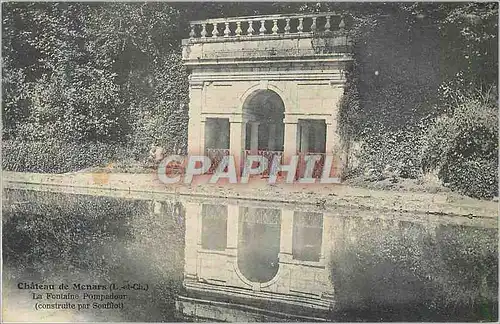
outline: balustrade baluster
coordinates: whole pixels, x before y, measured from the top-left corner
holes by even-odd
[[[190,38],[194,38],[195,36],[195,26],[196,25],[192,24],[190,26],[191,29],[189,34]]]
[[[201,37],[204,38],[205,38],[207,34],[206,27],[206,23],[203,23],[202,26]]]
[[[272,31],[273,34],[277,34],[277,33],[279,29],[278,30],[278,26],[277,24],[278,20],[273,20],[273,24]]]
[[[241,26],[241,22],[239,21],[235,24],[237,24],[237,27],[235,31],[236,35],[236,36],[240,36],[242,31]]]
[[[253,22],[251,19],[249,22],[249,26],[247,32],[248,35],[253,35],[254,31],[253,26]]]
[[[251,17],[244,17],[239,20],[234,18],[228,19],[225,21],[221,19],[217,20],[194,21],[190,22],[189,39],[200,37],[204,39],[208,37],[217,38],[222,36],[226,37],[237,36],[270,35],[268,34],[276,35],[280,33],[288,34],[294,33],[303,34],[307,32],[315,33],[319,31],[330,32],[337,28],[341,31],[346,31],[345,17],[334,15],[330,13],[310,15],[299,15],[280,18],[275,16]],[[280,21],[284,19],[283,30],[281,30]],[[219,25],[223,23],[225,27],[219,31]],[[260,23],[260,26],[255,27],[254,23]],[[312,21],[309,28],[309,18]],[[244,25],[248,22],[248,28]],[[297,20],[297,24],[295,26],[295,20]],[[211,24],[214,28],[209,28]],[[294,25],[293,32],[291,26]],[[235,25],[233,28],[231,24]]]
[[[297,28],[298,32],[298,33],[302,33],[303,31],[303,19],[305,18],[299,18],[299,24]]]
[[[212,37],[215,38],[219,35],[218,28],[218,23],[214,23],[212,24],[213,26]]]
[[[265,24],[265,20],[261,20],[260,23],[261,21],[261,26],[259,30],[260,34],[260,35],[264,35],[266,31]]]
[[[342,32],[344,30],[345,26],[345,24],[343,18],[342,18],[339,24],[339,28]]]
[[[285,34],[289,34],[290,32],[290,18],[286,18],[286,25],[284,29],[285,33]]]
[[[311,32],[315,32],[317,27],[316,23],[317,17],[313,17],[312,19]]]
[[[326,18],[325,31],[330,31],[331,26],[330,23],[331,16],[327,16]]]

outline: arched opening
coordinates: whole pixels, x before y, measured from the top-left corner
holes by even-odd
[[[238,263],[238,267],[242,275],[250,281],[262,283],[267,282],[274,278],[278,271],[279,265],[280,235],[280,229],[281,219],[280,210],[275,209],[253,208],[244,207],[240,216],[239,222]]]
[[[247,122],[246,127],[245,155],[251,154],[254,155],[261,155],[267,158],[270,165],[275,155],[282,157],[284,145],[284,122],[283,124],[285,109],[284,102],[278,94],[271,90],[265,90],[261,89],[253,92],[245,101],[243,108],[243,113],[244,117]]]

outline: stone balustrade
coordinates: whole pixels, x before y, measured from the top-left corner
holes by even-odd
[[[346,30],[346,24],[343,16],[333,13],[315,13],[313,14],[273,15],[226,18],[210,19],[190,22],[190,31],[189,36],[191,41],[202,41],[210,39],[217,39],[247,37],[255,38],[264,36],[268,37],[274,35],[291,35],[295,37],[305,36],[317,33],[326,33]]]

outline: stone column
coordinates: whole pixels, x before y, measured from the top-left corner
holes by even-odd
[[[226,269],[227,273],[226,280],[226,284],[236,286],[240,285],[240,280],[237,275],[235,271],[235,267],[237,267],[238,244],[239,240],[239,225],[240,207],[237,205],[228,205],[227,208],[228,212],[227,221],[227,244],[225,252],[227,257],[226,260]]]
[[[188,153],[191,155],[202,155],[204,150],[204,145],[201,141],[204,137],[204,126],[201,121],[202,102],[203,82],[198,82],[190,81],[189,92],[190,101],[189,104],[189,112],[188,135]]]
[[[240,117],[230,120],[230,154],[233,156],[235,163],[238,178],[241,174],[241,167],[243,164],[242,157],[243,159],[243,150],[245,146],[246,130],[246,125],[244,119]]]
[[[271,150],[275,150],[275,143],[276,129],[276,125],[274,124],[270,124],[268,125],[269,129],[268,144],[268,149]]]
[[[202,119],[200,125],[200,142],[199,140],[200,146],[200,150],[199,148],[200,155],[204,155],[206,153],[206,149],[209,148],[214,148],[209,146],[213,146],[213,138],[210,137],[212,132],[213,127],[212,127],[211,123],[206,123],[206,119]],[[212,139],[207,141],[207,135],[210,139]]]
[[[237,205],[228,205],[227,228],[227,244],[226,251],[228,255],[236,256],[237,252],[239,236],[239,206]]]
[[[334,215],[330,213],[323,213],[323,225],[322,242],[320,260],[320,265],[324,266],[324,270],[320,274],[317,279],[322,287],[322,294],[321,298],[324,300],[329,300],[333,302],[335,295],[335,287],[333,286],[333,282],[331,278],[332,272],[332,257],[334,257],[335,253],[339,253],[336,246],[336,242],[342,241],[343,235],[342,228],[343,230],[342,224],[343,218]]]
[[[320,262],[324,263],[326,258],[329,255],[327,254],[332,252],[330,250],[331,238],[331,229],[332,223],[331,225],[332,216],[328,214],[324,213],[322,223],[323,223],[322,234],[321,252],[320,257]]]
[[[252,154],[257,154],[258,148],[258,133],[259,123],[257,122],[251,122],[251,133],[250,150]]]
[[[282,209],[281,214],[281,218],[280,241],[280,249],[279,258],[280,262],[285,261],[289,261],[293,259],[293,223],[294,211],[292,210]]]
[[[344,246],[343,246],[346,233],[344,229],[345,218],[344,218],[332,213],[323,213],[323,231],[321,252],[321,256],[320,261],[322,261],[324,265],[328,266],[332,258],[332,256],[337,255],[340,253]],[[348,229],[347,232],[348,235]]]
[[[199,225],[201,218],[201,211],[202,209],[201,204],[193,203],[184,203],[185,211],[185,219],[186,223],[185,240],[185,268],[184,272],[186,277],[196,277],[197,273],[198,261],[197,263],[198,256],[198,252],[199,244],[201,244],[201,228]]]
[[[285,129],[284,134],[284,159],[283,163],[288,164],[291,156],[297,155],[297,128],[298,120],[293,120],[289,121],[285,120],[285,124],[284,125]]]
[[[329,124],[327,121],[326,128],[326,141],[325,146],[326,150],[325,150],[327,154],[331,154],[335,152],[337,150],[339,143],[339,139],[336,133],[335,126],[334,124],[330,122]]]
[[[327,121],[326,128],[326,135],[325,152],[327,156],[332,154],[333,158],[332,163],[330,170],[330,172],[340,177],[342,171],[343,165],[343,161],[345,158],[340,150],[340,140],[338,135],[336,132],[336,128],[334,123],[328,123]]]

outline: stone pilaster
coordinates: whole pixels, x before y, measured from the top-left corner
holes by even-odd
[[[240,207],[237,205],[228,205],[227,229],[227,245],[226,250],[228,255],[232,255],[236,256],[238,246],[239,234],[239,219]]]
[[[186,222],[185,227],[186,227],[185,238],[185,277],[196,277],[198,273],[198,261],[197,263],[198,255],[198,249],[201,242],[201,228],[200,224],[201,216],[201,211],[202,209],[201,204],[193,203],[185,203],[185,218]]]
[[[243,118],[239,117],[239,118],[235,117],[230,120],[230,152],[234,159],[237,173],[239,177],[241,174],[241,170],[243,154],[243,150],[245,146],[246,134],[246,123]]]
[[[293,223],[294,211],[292,210],[282,209],[281,217],[280,240],[280,251],[279,256],[280,262],[292,260],[293,256]]]
[[[338,150],[340,146],[339,140],[340,140],[336,132],[336,125],[332,122],[327,121],[326,128],[326,141],[325,145],[326,150],[324,151],[328,154],[333,154],[331,153],[339,154]]]
[[[204,140],[205,134],[204,124],[201,120],[202,102],[203,82],[190,82],[189,91],[190,100],[189,107],[188,141],[188,153],[191,155],[204,155]]]
[[[297,154],[297,142],[298,124],[298,120],[289,120],[285,118],[284,125],[285,129],[284,134],[284,163],[289,163],[290,157]]]

